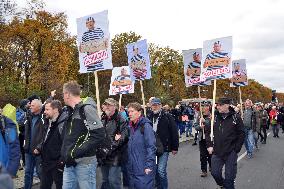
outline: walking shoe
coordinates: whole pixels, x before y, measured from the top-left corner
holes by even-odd
[[[224,187],[222,186],[218,186],[217,189],[224,189]]]
[[[186,137],[189,137],[189,135],[186,135]]]
[[[247,156],[248,159],[251,159],[252,158],[252,154],[250,153],[248,153]]]
[[[207,177],[207,172],[203,172],[199,175],[202,177]]]
[[[266,144],[266,141],[263,141],[262,144]]]
[[[273,137],[275,138],[277,136],[274,135]]]
[[[209,172],[211,172],[211,167],[209,167]]]
[[[194,146],[198,144],[195,142],[191,145]]]
[[[277,138],[280,138],[278,137],[280,136],[276,135]]]

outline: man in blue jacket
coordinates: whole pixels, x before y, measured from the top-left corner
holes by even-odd
[[[0,139],[0,162],[3,166],[8,172],[11,176],[15,177],[18,169],[19,168],[20,158],[20,148],[17,130],[15,123],[10,119],[4,116],[0,115],[0,132],[1,130]]]

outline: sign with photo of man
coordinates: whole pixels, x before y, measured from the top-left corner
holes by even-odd
[[[79,72],[82,73],[91,72],[101,70],[112,69],[112,63],[111,50],[109,28],[108,15],[108,11],[104,11],[102,12],[90,15],[77,19],[77,38],[79,53],[80,68]]]
[[[232,37],[225,37],[223,38],[219,38],[211,40],[204,41],[203,44],[202,60],[201,67],[201,80],[204,81],[219,79],[222,79],[231,78],[232,74],[231,67],[232,43]]]
[[[134,93],[134,81],[131,80],[130,73],[130,69],[128,66],[124,66],[122,67],[114,67],[112,71],[111,83],[110,86],[109,95],[124,94]]]
[[[244,86],[248,85],[248,80],[246,66],[246,61],[245,59],[242,59],[238,60],[233,60],[232,63],[232,78],[229,80],[231,81],[230,86],[233,87]]]
[[[207,85],[211,85],[211,81],[203,82],[202,83],[200,79],[201,67],[202,49],[200,48],[197,49],[185,50],[182,51],[183,55],[184,67],[184,72],[186,87],[189,87],[195,85],[203,86]]]
[[[127,45],[127,49],[128,63],[131,70],[130,74],[133,81],[134,80],[141,80],[150,79],[151,77],[150,59],[149,57],[147,41],[146,40],[142,40],[135,43],[132,43]]]

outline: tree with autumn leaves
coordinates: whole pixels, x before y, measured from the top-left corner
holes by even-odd
[[[62,84],[69,80],[78,80],[83,87],[84,95],[94,96],[95,93],[94,78],[93,74],[79,74],[79,65],[78,50],[76,44],[76,38],[68,33],[67,28],[67,16],[63,13],[52,13],[44,10],[44,4],[40,1],[32,0],[25,9],[15,14],[15,4],[7,0],[6,3],[11,6],[5,6],[10,19],[4,15],[0,15],[0,75],[1,79],[0,86],[0,106],[12,102],[15,106],[19,100],[33,94],[37,94],[45,99],[49,94],[50,91],[56,89],[59,97],[62,90]],[[143,81],[146,100],[152,96],[160,97],[164,103],[168,103],[173,106],[182,99],[187,98],[198,98],[197,86],[185,88],[183,69],[183,60],[180,52],[169,47],[163,47],[150,43],[149,50],[151,63],[152,79]],[[143,37],[133,32],[116,34],[111,41],[113,66],[118,67],[127,65],[126,45],[142,39]],[[243,99],[249,98],[255,101],[269,102],[271,99],[271,90],[254,80],[249,80],[249,86],[242,87]],[[229,88],[229,80],[217,80],[217,96],[230,96],[236,103],[238,100],[238,88]],[[111,75],[111,70],[107,70],[98,72],[99,80],[100,98],[102,100],[108,97],[108,93]],[[142,102],[139,82],[135,82],[135,94],[124,95],[122,100],[123,104],[134,101]],[[205,86],[201,88],[201,97],[212,98],[212,94],[213,86]],[[278,94],[278,99],[284,102],[284,94]],[[113,97],[118,99],[118,96]]]

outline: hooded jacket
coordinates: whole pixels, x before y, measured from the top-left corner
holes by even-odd
[[[3,166],[11,175],[16,176],[17,171],[20,163],[20,147],[18,138],[17,129],[15,123],[10,119],[4,116],[0,117],[0,162]]]
[[[105,131],[102,124],[97,111],[96,104],[93,99],[88,97],[88,98],[85,102],[81,102],[73,108],[69,108],[69,116],[66,125],[63,130],[63,138],[64,138],[61,150],[61,155],[67,167],[76,165],[76,163],[82,163],[87,164],[91,163],[94,159],[96,150],[98,146],[103,140],[105,135]],[[79,112],[82,107],[86,118],[86,121],[82,118]]]
[[[212,144],[210,136],[211,128],[209,127],[205,127],[206,143],[208,148],[209,147],[213,147],[213,154],[214,154],[220,157],[225,157],[231,153],[233,150],[237,153],[239,153],[241,149],[244,142],[245,136],[245,132],[243,122],[240,116],[236,114],[232,108],[229,108],[229,113],[225,115],[221,114],[217,111],[216,112],[213,128],[213,136],[214,134],[213,143]]]
[[[128,171],[130,175],[136,175],[139,181],[140,179],[141,183],[144,183],[145,175],[145,169],[151,169],[153,173],[155,171],[156,149],[156,143],[155,136],[151,123],[148,119],[144,117],[141,117],[135,125],[131,122],[130,123],[130,136],[128,144]],[[144,126],[144,134],[142,134],[140,128],[143,124]]]
[[[44,135],[42,148],[41,152],[42,160],[42,166],[45,168],[42,170],[47,171],[53,169],[60,165],[61,166],[60,162],[58,161],[61,161],[61,150],[63,138],[62,132],[64,125],[67,120],[68,116],[67,112],[62,112],[58,117],[56,121],[52,122],[50,119],[46,124],[46,130]],[[60,167],[59,167],[57,168],[62,168]]]

